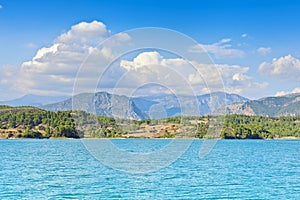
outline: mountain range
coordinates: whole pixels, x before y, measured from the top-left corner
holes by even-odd
[[[150,118],[161,118],[180,115],[205,115],[210,114],[218,110],[225,110],[226,113],[231,114],[257,115],[264,116],[281,116],[300,115],[300,93],[277,97],[267,97],[256,100],[251,100],[236,94],[230,94],[222,92],[218,92],[191,97],[192,96],[179,96],[171,94],[144,96],[134,97],[130,98],[123,95],[112,94],[105,92],[99,92],[94,94],[90,93],[84,93],[76,95],[72,98],[63,96],[59,97],[49,97],[45,96],[29,95],[10,101],[0,102],[0,104],[15,106],[25,106],[29,105],[52,111],[77,110],[83,110],[101,116],[107,116],[119,118],[137,119],[135,120]]]
[[[159,95],[145,96],[132,98],[132,100],[137,106],[140,109],[146,114],[151,116],[154,107],[154,118],[161,118],[161,116],[155,117],[155,113],[156,109],[164,110],[167,117],[172,116],[181,115],[185,112],[185,115],[192,115],[193,112],[195,116],[196,115],[206,115],[219,108],[223,106],[229,105],[238,102],[245,102],[250,100],[237,94],[230,94],[222,92],[213,92],[215,93],[206,94],[192,97],[190,96],[181,96],[171,94],[169,95]],[[196,108],[190,105],[198,106]]]
[[[40,107],[43,109],[53,111],[77,110],[83,110],[94,114],[98,116],[107,116],[116,118],[120,118],[133,119],[138,120],[147,118],[145,114],[138,108],[136,106],[133,101],[129,98],[123,95],[116,95],[105,92],[99,92],[94,94],[92,93],[84,93],[76,95],[72,98],[70,98],[64,101],[52,104],[45,105]]]
[[[69,98],[68,96],[45,96],[30,94],[29,94],[22,96],[22,97],[11,100],[5,101],[0,101],[0,105],[17,106],[35,106],[37,107],[53,103],[59,102],[65,100]]]
[[[214,110],[216,110],[223,106],[238,102],[243,102],[248,101],[248,99],[238,95],[219,92],[203,95],[193,97],[189,96],[167,95],[156,95],[130,98],[114,94],[110,94],[106,92],[99,92],[94,94],[88,93],[80,94],[61,102],[56,103],[43,106],[41,108],[52,111],[67,110],[84,110],[97,115],[121,118],[137,119],[156,118],[162,118],[181,115],[206,115],[210,113]]]
[[[262,98],[258,100],[252,100],[244,102],[239,102],[229,105],[226,106],[226,113],[231,114],[257,115],[262,116],[291,116],[300,115],[300,93],[296,94],[292,94],[283,96],[273,97],[268,97]]]

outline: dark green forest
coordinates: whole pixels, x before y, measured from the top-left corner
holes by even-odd
[[[287,137],[300,137],[300,116],[295,116],[273,117],[252,116],[240,115],[226,115],[225,120],[224,127],[222,133],[222,138],[229,139],[269,139]]]
[[[196,133],[192,136],[198,138],[209,138],[207,132],[211,126],[209,118],[214,118],[209,116],[197,117],[173,117],[157,120],[145,120],[141,121],[120,119],[116,119],[109,117],[97,116],[81,111],[62,111],[54,112],[42,110],[34,107],[18,107],[0,106],[0,136],[3,138],[56,138],[60,137],[73,138],[81,138],[85,137],[90,138],[101,138],[122,137],[129,133],[122,126],[122,124],[133,124],[137,129],[144,125],[155,125],[159,123],[172,124],[179,124],[182,126],[195,126]],[[292,137],[300,138],[300,116],[271,117],[236,115],[226,115],[222,124],[218,124],[222,127],[221,135],[218,135],[218,138],[227,139],[270,139]],[[166,134],[161,137],[176,137],[176,134]],[[197,123],[191,123],[196,120]]]
[[[8,136],[6,137],[29,138],[44,138],[57,137],[76,138],[80,138],[84,137],[85,132],[83,131],[86,129],[90,129],[94,126],[100,128],[102,131],[102,135],[96,135],[99,137],[112,137],[116,136],[116,133],[112,131],[116,127],[115,122],[113,118],[97,116],[81,111],[61,111],[55,112],[47,111],[39,109],[32,107],[19,107],[15,108],[6,106],[0,106],[0,134]]]

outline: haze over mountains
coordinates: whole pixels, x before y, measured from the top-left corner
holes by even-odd
[[[214,93],[201,95],[193,97],[187,96],[165,95],[158,95],[138,97],[132,98],[133,102],[144,112],[149,115],[151,115],[151,109],[157,107],[157,109],[161,108],[161,109],[165,110],[166,117],[180,115],[184,112],[184,113],[192,115],[192,113],[196,111],[198,115],[206,115],[219,108],[222,106],[224,106],[238,102],[244,102],[250,100],[246,98],[236,94],[231,94],[220,92],[216,92]],[[187,110],[189,109],[183,110],[188,107],[186,106],[194,104],[199,108],[193,108],[192,107],[193,111]]]
[[[22,97],[11,100],[5,101],[0,101],[0,105],[19,106],[35,106],[37,107],[53,103],[59,102],[65,100],[69,98],[68,96],[45,96],[30,94],[29,94],[22,96]]]
[[[130,98],[123,96],[101,92],[93,94],[80,94],[73,97],[73,108],[72,106],[72,98],[58,103],[42,106],[41,108],[52,111],[65,110],[84,110],[91,113],[95,113],[97,115],[101,115],[120,118],[138,119],[155,118],[162,118],[181,115],[206,115],[212,112],[212,109],[216,110],[223,106],[238,102],[249,101],[245,98],[235,94],[228,94],[220,92],[209,94],[192,97],[188,96],[164,95],[156,95]],[[216,102],[223,102],[220,104],[216,104]]]
[[[146,118],[146,116],[141,110],[137,108],[133,101],[129,98],[125,96],[116,95],[110,94],[106,92],[99,92],[94,94],[90,93],[84,93],[76,95],[72,98],[70,98],[64,101],[56,103],[43,106],[41,108],[52,111],[80,110],[83,110],[95,114],[99,116],[106,116],[118,118],[135,119],[137,120]]]
[[[180,115],[207,115],[218,109],[225,109],[224,113],[231,114],[257,115],[266,116],[281,116],[300,115],[300,93],[276,97],[267,97],[256,100],[251,100],[236,94],[231,94],[220,92],[196,96],[195,97],[183,96],[179,97],[171,94],[144,96],[130,98],[128,97],[114,94],[110,94],[106,92],[99,92],[94,94],[88,93],[84,93],[74,96],[73,99],[69,97],[50,97],[34,95],[25,95],[25,96],[11,101],[1,102],[0,103],[13,106],[25,106],[30,105],[40,107],[40,108],[52,111],[77,110],[83,110],[101,116],[106,116],[120,118],[137,119],[135,120],[150,118],[161,118]]]

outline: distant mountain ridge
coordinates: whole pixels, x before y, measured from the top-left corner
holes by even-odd
[[[172,94],[168,95],[160,95],[146,96],[131,98],[135,103],[141,110],[149,115],[151,109],[154,105],[158,105],[166,111],[166,116],[174,116],[182,114],[182,108],[191,104],[196,104],[198,111],[198,115],[206,115],[211,113],[215,109],[219,108],[215,103],[220,103],[220,107],[224,106],[238,102],[245,102],[250,100],[246,98],[236,94],[232,94],[221,92],[216,92],[208,94],[200,95],[194,97],[186,96],[177,96]],[[194,99],[198,102],[193,102]]]
[[[248,101],[248,99],[239,95],[220,92],[192,97],[188,96],[164,95],[157,95],[129,98],[129,97],[112,94],[105,92],[99,92],[94,94],[88,93],[84,93],[77,95],[62,102],[41,106],[41,108],[52,111],[79,110],[84,110],[88,112],[93,113],[99,116],[105,116],[121,118],[134,119],[159,118],[182,115],[205,115],[212,112],[212,108],[216,102],[222,101],[222,105],[227,105],[232,103]],[[199,106],[198,111],[200,112],[196,112],[195,106]]]
[[[19,98],[11,100],[5,101],[0,101],[0,105],[17,106],[35,106],[37,107],[42,106],[48,104],[59,102],[67,99],[68,98],[70,97],[66,96],[44,96],[38,95],[28,94]]]
[[[256,100],[251,100],[251,101],[235,103],[230,105],[226,106],[226,113],[231,114],[242,114],[249,115],[272,116],[291,116],[300,115],[300,95],[299,93],[297,94],[291,94],[283,96],[273,97],[267,97]]]
[[[57,111],[72,110],[70,109],[84,110],[97,115],[133,119],[160,118],[182,115],[194,115],[197,109],[197,115],[205,115],[210,114],[217,109],[225,109],[225,113],[230,114],[258,115],[265,116],[281,116],[300,115],[300,93],[276,97],[267,97],[256,100],[251,100],[236,94],[230,94],[222,92],[218,92],[191,97],[187,96],[177,96],[172,94],[144,96],[130,98],[125,96],[112,94],[105,92],[99,92],[94,94],[88,93],[84,93],[74,96],[72,102],[72,98],[64,97],[50,97],[34,95],[25,95],[24,97],[9,101],[0,102],[0,104],[14,106],[36,106],[46,110]],[[194,109],[190,112],[183,112],[183,108]]]
[[[83,110],[97,115],[98,116],[105,116],[117,118],[135,119],[136,120],[145,119],[146,115],[136,106],[132,100],[125,96],[116,95],[105,92],[99,92],[94,94],[90,93],[84,93],[76,95],[72,98],[70,98],[64,101],[52,104],[41,106],[41,108],[52,111],[80,110]]]

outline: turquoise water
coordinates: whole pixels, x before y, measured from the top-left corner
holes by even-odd
[[[203,159],[199,159],[198,152],[203,141],[194,141],[186,153],[171,165],[158,171],[146,174],[130,174],[118,171],[104,166],[91,155],[80,140],[0,140],[0,199],[84,199],[179,199],[300,199],[300,141],[227,140],[218,141],[211,153]],[[114,144],[129,151],[146,152],[152,151],[167,144],[168,140],[133,140],[113,140]]]

